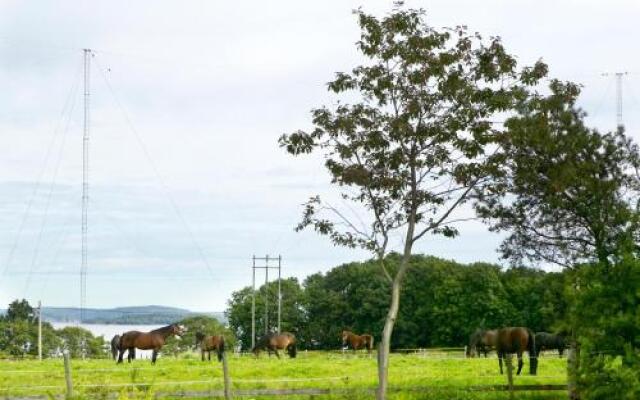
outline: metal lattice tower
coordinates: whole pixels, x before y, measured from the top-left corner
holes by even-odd
[[[90,103],[90,70],[92,53],[91,49],[84,49],[84,108],[83,131],[83,160],[82,193],[82,227],[81,231],[82,251],[81,249],[82,258],[80,272],[80,322],[84,321],[84,312],[86,304],[86,284],[88,243],[87,239],[88,227],[89,175],[89,149]]]
[[[622,80],[623,76],[627,75],[629,72],[618,72],[614,73],[603,73],[602,76],[614,76],[616,80],[616,117],[617,127],[619,130],[624,128],[623,117],[623,107],[622,84]]]

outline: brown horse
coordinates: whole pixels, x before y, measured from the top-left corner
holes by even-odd
[[[352,348],[354,352],[359,349],[366,348],[368,353],[370,354],[373,348],[374,344],[374,339],[372,335],[368,334],[357,335],[347,330],[342,330],[342,337],[343,347],[348,345]]]
[[[259,339],[252,352],[258,357],[261,350],[266,350],[270,357],[273,351],[279,359],[280,357],[278,350],[286,350],[290,357],[291,358],[295,358],[297,353],[295,336],[291,333],[287,332],[283,332],[278,334],[273,333],[266,335]]]
[[[128,363],[135,357],[135,349],[149,350],[153,350],[152,357],[152,363],[155,364],[157,357],[159,351],[165,343],[167,338],[173,335],[179,337],[187,330],[183,325],[172,324],[149,332],[129,331],[124,333],[120,339],[118,363],[122,363],[124,351],[128,349]]]
[[[518,364],[517,375],[520,374],[523,364],[522,355],[525,350],[529,353],[530,361],[530,375],[536,375],[537,369],[537,359],[536,352],[535,335],[530,329],[522,327],[506,327],[498,330],[497,336],[496,347],[498,354],[500,370],[501,375],[503,372],[503,359],[509,354],[517,354]]]
[[[493,350],[496,346],[497,336],[498,330],[487,330],[477,329],[474,333],[470,335],[469,344],[467,348],[466,353],[467,357],[474,357],[478,356],[482,352],[486,358],[489,351]]]
[[[215,350],[217,354],[218,361],[222,361],[224,353],[225,348],[225,344],[224,337],[221,335],[207,336],[200,332],[195,333],[196,342],[196,346],[199,346],[201,351],[201,357],[202,361],[205,361],[205,352],[209,353],[208,354],[208,360],[211,361],[211,351]]]

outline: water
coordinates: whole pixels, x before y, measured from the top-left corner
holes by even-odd
[[[109,343],[116,334],[120,335],[124,332],[134,330],[145,332],[147,332],[166,325],[127,325],[105,324],[82,324],[71,322],[51,322],[51,323],[55,329],[60,329],[66,327],[76,327],[78,326],[88,330],[95,336],[103,336],[106,342]],[[138,350],[136,352],[136,358],[142,358],[146,359],[151,358],[151,350]]]

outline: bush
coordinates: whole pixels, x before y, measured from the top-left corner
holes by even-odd
[[[640,398],[640,352],[629,349],[624,356],[612,356],[606,355],[585,357],[582,362],[580,381],[584,400],[607,400],[611,399],[630,400],[634,400]]]

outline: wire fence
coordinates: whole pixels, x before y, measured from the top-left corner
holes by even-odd
[[[302,360],[280,361],[287,364],[273,364],[276,359],[258,361],[279,369],[283,365],[287,366],[279,377],[265,377],[259,375],[265,371],[256,370],[255,377],[225,375],[216,361],[197,366],[194,359],[176,360],[167,356],[160,360],[166,366],[140,366],[141,361],[113,367],[94,367],[99,361],[66,360],[74,367],[67,370],[60,364],[49,362],[50,369],[36,369],[3,368],[0,363],[0,397],[8,399],[36,396],[66,396],[73,390],[88,397],[99,392],[100,396],[116,394],[124,390],[151,391],[154,397],[165,397],[172,393],[190,393],[216,397],[232,392],[239,396],[329,394],[346,395],[357,392],[367,393],[375,389],[377,378],[375,367],[375,357],[364,354],[354,355],[350,352],[303,352],[298,353]],[[505,376],[498,373],[498,361],[496,357],[470,359],[461,357],[464,348],[449,349],[456,357],[442,356],[442,349],[402,349],[394,355],[394,362],[419,365],[402,371],[403,383],[392,390],[419,391],[448,391],[458,393],[481,391],[535,391],[566,390],[566,364],[557,361],[534,379],[527,376],[520,377],[517,385],[508,384],[509,367],[505,367]],[[292,371],[291,366],[305,359],[335,368],[325,368],[325,372],[335,372],[322,376],[288,376]],[[236,371],[256,363],[245,359],[244,355],[238,355],[232,363],[239,363]],[[354,374],[352,370],[340,374],[340,368],[345,368],[354,363],[364,372]],[[36,378],[31,385],[20,380],[25,376],[35,377],[39,375],[43,378]],[[187,371],[177,378],[172,376],[182,367]],[[297,374],[306,375],[304,363],[299,371],[293,370]],[[528,364],[528,356],[523,360]]]

